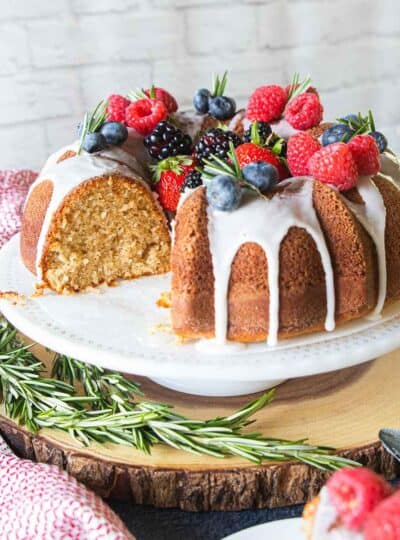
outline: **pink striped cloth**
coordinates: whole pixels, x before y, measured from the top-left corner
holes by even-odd
[[[132,540],[134,539],[117,515],[96,495],[56,466],[35,463],[16,457],[0,435],[0,538],[7,540]],[[30,185],[38,175],[31,170],[9,170],[0,172],[0,246],[19,230],[21,209]]]

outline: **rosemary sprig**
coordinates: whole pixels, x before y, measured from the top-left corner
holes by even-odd
[[[155,444],[165,444],[173,448],[197,454],[218,457],[238,456],[257,464],[263,461],[297,461],[325,470],[359,466],[355,462],[339,456],[332,455],[330,448],[314,446],[305,440],[291,441],[265,437],[258,433],[246,433],[242,431],[252,423],[251,418],[256,412],[270,403],[275,395],[272,389],[228,417],[218,417],[205,421],[189,419],[176,413],[170,405],[145,401],[134,402],[134,394],[140,394],[139,386],[122,375],[85,364],[65,356],[58,356],[53,369],[53,378],[45,377],[43,364],[35,358],[29,347],[22,346],[17,339],[16,332],[9,323],[0,321],[0,398],[5,404],[6,414],[34,432],[46,427],[63,431],[84,445],[92,443],[113,443],[131,446],[148,453]],[[83,396],[79,396],[73,383],[81,384]]]
[[[155,84],[152,84],[149,91],[149,95],[147,95],[144,89],[145,88],[137,88],[128,92],[127,97],[129,99],[133,101],[137,100],[142,99],[156,98],[155,88]]]
[[[213,76],[212,89],[212,93],[213,97],[223,96],[225,92],[225,90],[227,83],[227,76],[228,72],[226,70],[221,78],[218,74],[217,76]]]
[[[108,101],[100,101],[96,106],[94,110],[90,113],[86,112],[81,126],[79,144],[77,154],[79,155],[82,150],[86,135],[89,133],[93,133],[97,131],[106,120],[107,116],[106,110],[108,105]]]
[[[300,76],[298,72],[296,72],[293,77],[289,88],[288,97],[288,102],[289,102],[296,97],[301,94],[305,92],[310,87],[311,79],[308,75],[303,81],[300,81]]]

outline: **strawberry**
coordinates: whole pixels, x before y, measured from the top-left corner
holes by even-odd
[[[289,102],[285,110],[284,117],[294,129],[305,130],[316,126],[321,122],[323,114],[323,108],[316,94],[307,92],[299,95]]]
[[[130,127],[134,128],[141,135],[146,136],[151,133],[159,122],[166,119],[168,112],[166,107],[163,102],[152,98],[144,98],[133,102],[126,108],[125,115],[126,124]]]
[[[277,156],[270,149],[251,143],[246,143],[239,145],[236,149],[236,154],[240,167],[241,168],[250,163],[261,161],[264,161],[273,165],[278,169],[280,180],[282,180],[288,176],[286,167],[281,162]]]
[[[400,492],[397,492],[380,503],[372,512],[368,517],[365,526],[365,540],[400,540]]]
[[[178,107],[177,103],[174,97],[168,92],[162,88],[153,86],[149,89],[144,90],[144,92],[148,97],[156,99],[163,102],[169,114],[177,111]]]
[[[349,146],[345,143],[339,142],[327,146],[322,148],[313,154],[308,162],[308,166],[310,174],[320,181],[326,183],[335,185],[341,191],[345,191],[350,189],[356,185],[358,178],[358,173],[357,166],[354,160]]]
[[[354,159],[357,165],[359,175],[368,175],[372,176],[377,174],[379,172],[380,168],[379,149],[375,140],[371,135],[357,135],[349,141],[348,145],[352,153]]]
[[[181,188],[189,172],[194,171],[194,164],[192,158],[185,156],[176,156],[167,158],[159,162],[155,168],[156,176],[156,190],[159,196],[159,200],[164,209],[172,212],[176,211],[181,193]]]
[[[253,122],[255,121],[268,122],[280,118],[282,114],[287,101],[287,93],[281,86],[275,85],[266,85],[258,88],[253,92],[248,101],[246,112],[246,117]]]
[[[110,122],[117,121],[115,122],[120,122],[125,124],[125,111],[131,102],[126,98],[117,94],[113,94],[108,97],[107,102],[107,107],[106,111],[107,115],[107,121]]]
[[[391,487],[385,480],[372,471],[366,468],[357,468],[353,469],[343,469],[335,473],[328,481],[326,485],[330,499],[339,515],[341,522],[350,529],[355,530],[360,530],[364,525],[369,514],[376,508],[379,503],[391,493]]]
[[[290,172],[294,176],[309,175],[308,161],[314,153],[321,149],[319,141],[306,132],[301,131],[289,138],[287,145],[287,161]]]

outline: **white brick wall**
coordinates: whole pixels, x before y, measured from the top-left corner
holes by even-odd
[[[2,150],[0,168],[25,166],[39,168],[48,153],[73,139],[77,123],[85,110],[113,91],[123,93],[137,86],[148,86],[152,81],[171,90],[183,106],[189,106],[195,89],[209,84],[212,72],[230,71],[229,92],[243,105],[250,90],[258,85],[272,82],[287,83],[293,72],[310,73],[322,96],[327,118],[370,108],[374,111],[378,126],[389,136],[392,147],[400,151],[400,4],[397,0],[204,0],[2,0],[0,14],[0,142]]]

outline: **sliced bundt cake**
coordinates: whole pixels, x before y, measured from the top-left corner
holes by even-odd
[[[86,154],[76,155],[73,149],[62,149],[46,166],[30,190],[23,214],[21,237],[21,255],[26,267],[38,277],[45,285],[58,292],[77,291],[103,283],[110,283],[119,278],[127,279],[166,272],[169,268],[170,238],[166,219],[151,190],[141,176],[133,158],[122,154],[120,149],[108,150],[107,155],[96,154],[92,155]]]

